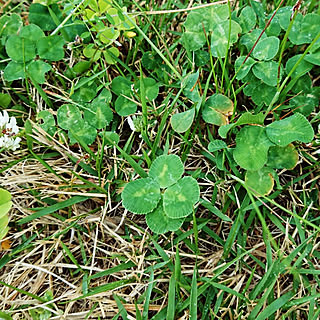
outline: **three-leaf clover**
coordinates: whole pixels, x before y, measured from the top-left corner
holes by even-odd
[[[164,233],[170,231],[175,231],[180,228],[186,217],[193,212],[194,205],[198,202],[200,195],[200,190],[197,181],[193,178],[189,176],[182,177],[184,170],[183,164],[178,156],[174,155],[163,155],[156,158],[152,164],[149,171],[149,177],[136,180],[129,182],[125,187],[122,193],[123,206],[128,210],[137,214],[145,214],[147,223],[151,230],[156,233]]]

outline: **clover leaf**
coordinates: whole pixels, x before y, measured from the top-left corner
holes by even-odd
[[[276,87],[272,86],[270,86],[262,82],[263,81],[255,80],[257,81],[253,81],[246,86],[243,90],[244,94],[251,97],[252,101],[257,105],[259,106],[263,104],[267,105],[270,104],[277,91]]]
[[[150,168],[148,178],[144,178],[129,182],[125,187],[122,193],[123,206],[128,210],[137,214],[147,214],[146,221],[151,230],[156,233],[164,233],[168,231],[176,231],[182,224],[185,217],[192,213],[194,206],[199,199],[200,195],[199,185],[195,179],[189,176],[181,178],[184,172],[184,167],[179,157],[175,155],[162,155],[155,159]],[[165,190],[161,191],[164,187]]]
[[[256,171],[262,168],[267,162],[268,150],[273,144],[267,137],[265,128],[257,126],[246,126],[240,130],[236,138],[236,147],[234,150],[233,155],[234,159],[238,165],[247,170]]]
[[[64,44],[64,40],[61,36],[55,35],[51,36],[49,36],[40,38],[37,42],[36,44],[38,53],[40,57],[40,58],[52,61],[58,61],[63,59],[64,57],[64,50],[63,48]]]
[[[257,114],[257,115],[252,114],[249,112],[244,112],[246,113],[242,114],[236,122],[237,123],[229,124],[225,125],[220,127],[218,131],[219,135],[223,138],[226,138],[227,134],[233,127],[242,125],[247,124],[258,124],[262,125],[264,121],[265,117],[265,116],[262,112]]]
[[[291,99],[290,98],[289,106],[294,110],[292,111],[297,112],[303,114],[304,116],[308,116],[312,113],[319,102],[319,99],[314,94],[310,93],[309,94],[296,96]]]
[[[249,52],[260,35],[261,36],[260,41],[268,37],[267,36],[264,32],[263,34],[262,32],[262,29],[254,29],[249,33],[245,33],[241,36],[240,40],[240,44],[245,46]]]
[[[41,28],[38,26],[34,24],[30,24],[25,26],[21,29],[21,30],[19,34],[20,37],[29,39],[30,40],[34,42],[35,42],[40,38],[44,37],[45,35]]]
[[[169,217],[168,217],[163,208],[163,204],[162,201],[161,201],[155,210],[154,210],[146,215],[146,220],[147,224],[149,227],[154,233],[161,234],[165,233],[169,231],[175,231],[179,229],[182,225],[184,221],[184,219],[173,219]]]
[[[53,136],[56,130],[56,126],[55,128],[56,123],[53,114],[51,113],[47,110],[41,110],[37,115],[37,121],[42,120],[43,123],[39,124],[40,127],[50,135]]]
[[[171,125],[174,131],[175,131],[179,133],[183,133],[187,131],[191,126],[193,122],[195,114],[195,108],[191,108],[193,109],[187,110],[187,111],[174,114],[171,118]]]
[[[202,114],[203,119],[208,123],[220,126],[228,123],[228,117],[233,110],[233,102],[227,97],[221,94],[216,94],[212,96],[205,102],[203,109]]]
[[[28,39],[21,37],[17,35],[13,35],[11,36],[10,36],[6,43],[6,51],[9,57],[13,60],[17,62],[27,62],[35,58],[36,54],[34,43],[34,42]]]
[[[255,26],[256,22],[256,15],[252,7],[248,6],[247,6],[243,8],[238,19],[238,23],[240,24],[243,33],[247,33]]]
[[[128,116],[135,113],[137,110],[137,104],[124,96],[120,96],[116,99],[115,104],[115,109],[117,113],[121,116]]]
[[[227,49],[230,46],[238,40],[238,34],[241,33],[241,29],[240,25],[236,22],[232,20],[231,21],[231,31],[229,31],[229,23],[220,23],[215,26],[211,35],[211,51],[213,56],[222,58],[225,57]],[[229,36],[230,33],[230,38]]]
[[[270,172],[270,169],[264,167],[259,170],[255,171],[248,171],[246,172],[245,181],[246,186],[253,190],[253,191],[259,195],[267,195],[272,191],[274,183],[274,180]]]
[[[314,132],[312,126],[304,116],[299,113],[297,113],[289,117],[279,121],[275,121],[266,127],[266,133],[268,137],[274,144],[284,147],[294,141],[300,141],[306,143],[311,142],[314,136]]]
[[[273,59],[276,55],[279,49],[280,40],[276,37],[275,36],[271,36],[261,40],[258,42],[252,53],[253,57],[261,61],[267,61]]]
[[[129,182],[125,187],[121,195],[122,195],[123,206],[128,210],[134,213],[139,214],[146,214],[154,210],[157,206],[161,197],[160,192],[160,186],[158,182],[151,178],[144,178]]]
[[[278,64],[274,61],[262,61],[264,62],[259,62],[253,66],[253,72],[255,76],[259,79],[260,79],[266,84],[270,86],[276,86],[277,84]],[[282,72],[280,72],[280,79],[281,81],[281,76]]]
[[[187,216],[192,213],[194,204],[199,201],[200,194],[200,190],[197,182],[194,178],[187,176],[178,181],[177,183],[169,187],[164,193],[163,197],[163,201],[164,209],[169,218],[175,219],[179,219]]]
[[[38,83],[43,84],[45,81],[45,74],[49,71],[51,70],[51,66],[47,63],[41,60],[35,60],[33,61],[27,65],[27,69],[26,67],[29,76]]]
[[[313,67],[311,63],[308,62],[303,59],[291,75],[292,78],[300,77],[309,72],[312,68]],[[289,73],[296,63],[300,58],[303,55],[299,54],[294,56],[289,59],[288,60],[285,67],[286,73],[289,74]]]
[[[12,205],[11,198],[11,194],[7,191],[3,189],[0,189],[0,240],[4,238],[8,231],[9,230],[8,225],[8,221],[9,219],[7,214],[10,209],[11,209]]]
[[[299,157],[298,153],[295,148],[293,144],[290,144],[284,147],[278,146],[274,146],[270,147],[268,154],[268,160],[267,165],[275,169],[282,169],[284,168],[289,169],[293,169],[296,165],[298,161]]]
[[[78,107],[75,106],[70,104],[65,104],[60,107],[57,112],[57,117],[58,125],[63,129],[68,130],[71,128],[77,127],[78,123],[81,121],[82,117],[81,118],[81,113]]]
[[[95,139],[97,134],[97,130],[92,126],[81,118],[76,127],[69,128],[68,133],[71,145],[77,143],[81,139],[85,144],[89,145],[93,143]]]
[[[25,73],[24,63],[14,62],[16,61],[10,61],[7,65],[4,70],[4,77],[7,81],[11,81],[20,79],[24,79],[26,74]]]
[[[289,39],[293,44],[298,45],[304,44],[307,43],[311,43],[312,41],[317,35],[319,31],[320,19],[320,15],[314,13],[310,13],[302,17],[302,15],[297,15],[297,16],[293,24],[289,34]]]
[[[84,118],[89,124],[97,129],[102,129],[111,123],[111,122],[113,118],[113,113],[111,109],[106,103],[93,101],[91,104],[87,104],[87,108],[84,112]]]
[[[154,180],[158,182],[161,188],[166,188],[172,185],[178,181],[181,177],[184,172],[184,167],[182,162],[177,155],[163,155],[156,158],[153,162],[150,168],[149,173],[149,177],[153,178]]]
[[[235,70],[237,74],[236,77],[239,80],[243,79],[249,72],[251,69],[253,65],[257,63],[255,60],[250,57],[248,58],[244,64],[243,63],[243,62],[246,58],[246,56],[239,56],[235,62]]]

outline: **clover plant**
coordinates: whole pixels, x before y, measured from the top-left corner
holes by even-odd
[[[92,0],[90,1],[86,1],[82,7],[81,16],[92,32],[93,32],[98,36],[94,39],[94,43],[85,46],[83,52],[84,56],[92,61],[97,61],[102,55],[108,64],[113,64],[117,62],[114,58],[120,55],[118,48],[113,44],[120,45],[117,39],[120,37],[121,32],[129,38],[135,37],[135,33],[131,31],[134,27],[132,23],[124,13],[126,13],[127,9],[126,7],[118,8],[109,0]],[[130,19],[134,20],[134,16]]]
[[[298,113],[282,120],[275,121],[265,127],[260,125],[247,125],[240,130],[236,137],[236,146],[233,151],[233,155],[234,159],[239,166],[247,170],[245,179],[247,186],[253,189],[259,194],[268,194],[273,188],[273,176],[275,173],[273,169],[293,169],[296,165],[298,161],[298,154],[292,142],[298,141],[306,143],[311,142],[314,136],[314,132],[312,127],[306,118],[302,114]]]
[[[127,183],[122,193],[122,202],[124,207],[131,212],[138,214],[145,214],[147,223],[151,230],[156,233],[165,233],[169,231],[175,231],[180,228],[186,217],[190,215],[194,209],[194,205],[199,201],[200,191],[197,181],[193,178],[189,176],[182,177],[184,173],[184,167],[179,157],[175,155],[162,155],[155,159],[150,168],[148,177],[132,181]]]
[[[184,24],[185,30],[182,37],[183,45],[190,51],[196,51],[202,48],[206,43],[206,34],[209,39],[211,52],[214,57],[225,57],[228,48],[238,40],[238,34],[241,33],[241,26],[236,21],[232,20],[230,21],[228,5],[224,4],[225,5],[218,5],[191,11],[188,15]]]
[[[118,76],[112,80],[111,89],[115,95],[116,99],[114,103],[115,111],[121,116],[128,116],[135,113],[137,110],[137,104],[133,101],[138,98],[136,96],[137,94],[139,98],[140,90],[140,78],[133,83],[130,79],[120,76]],[[159,84],[152,78],[147,77],[142,79],[143,83],[144,83],[146,99],[150,101],[155,100],[159,93]]]
[[[3,189],[0,189],[0,240],[4,238],[9,230],[8,223],[9,218],[7,212],[11,209],[12,205],[11,198],[11,194],[7,191]]]
[[[63,37],[58,35],[46,36],[40,27],[34,24],[30,24],[23,27],[14,34],[10,35],[6,41],[5,46],[6,53],[11,60],[4,70],[4,76],[5,80],[10,81],[31,77],[36,83],[44,83],[46,73],[51,70],[51,65],[46,62],[58,61],[64,59],[64,51],[63,47],[65,43]]]

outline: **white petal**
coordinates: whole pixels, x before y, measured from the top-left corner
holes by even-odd
[[[134,123],[130,116],[128,116],[127,119],[129,126],[132,131],[135,131],[135,128]]]

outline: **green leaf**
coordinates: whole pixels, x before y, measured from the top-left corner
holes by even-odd
[[[320,15],[319,15],[315,13],[311,13],[302,17],[302,15],[298,15],[295,20],[290,31],[289,35],[289,39],[293,44],[298,45],[299,45],[312,42],[319,32],[320,19]]]
[[[320,50],[318,50],[318,51],[308,54],[305,56],[304,61],[306,61],[315,65],[320,66]]]
[[[256,21],[256,15],[253,9],[249,6],[245,6],[242,10],[240,15],[238,21],[244,34],[249,32],[249,31],[255,27]]]
[[[260,60],[267,61],[273,59],[276,55],[279,49],[280,40],[276,37],[275,36],[271,36],[266,38],[259,41],[253,51],[252,54],[255,59]]]
[[[304,143],[311,142],[314,136],[314,132],[312,127],[306,118],[300,113],[293,114],[294,115],[282,120],[271,123],[266,129],[266,133],[268,137],[271,141],[277,145],[284,147],[294,141],[300,141]]]
[[[277,84],[278,69],[278,65],[279,64],[274,61],[263,61],[265,62],[260,62],[254,65],[253,68],[253,72],[255,76],[259,79],[260,79],[266,84],[270,86],[276,86]],[[281,79],[281,71],[280,73],[280,81]]]
[[[111,64],[115,64],[117,62],[114,56],[119,58],[120,52],[116,47],[112,47],[110,48],[109,48],[104,51],[103,52],[104,58],[106,62],[106,63]]]
[[[187,111],[174,114],[171,118],[171,125],[174,131],[178,132],[179,133],[183,133],[187,131],[191,126],[193,122],[195,114],[195,109],[193,108],[189,110],[187,110]]]
[[[20,37],[28,39],[31,41],[35,42],[40,38],[44,37],[45,35],[41,28],[38,26],[34,24],[30,24],[28,25],[23,27],[20,32],[19,35]]]
[[[97,129],[102,129],[111,123],[111,122],[113,118],[113,113],[108,104],[101,102],[93,102],[90,104],[86,104],[87,108],[89,108],[84,111],[84,119],[92,126]]]
[[[196,84],[199,78],[199,69],[197,72],[190,74],[189,74],[182,80],[183,92],[185,96],[194,102],[198,102],[200,99],[199,88],[198,84]]]
[[[13,318],[8,314],[4,312],[0,311],[0,320],[13,320]],[[1,235],[0,238],[1,240]]]
[[[235,70],[237,74],[236,79],[240,80],[244,78],[247,75],[251,69],[253,65],[257,63],[255,60],[250,57],[249,57],[243,65],[242,64],[246,57],[247,56],[239,56],[235,62]],[[241,66],[241,70],[240,68]],[[238,71],[239,69],[239,73]]]
[[[131,212],[138,214],[146,214],[154,210],[157,206],[161,197],[160,192],[160,185],[154,180],[150,178],[144,178],[129,182],[125,187],[121,195],[122,197],[122,202],[124,207]]]
[[[9,16],[7,15],[3,15],[0,19],[0,36],[6,38],[4,37],[12,35],[16,34],[23,25],[22,19],[21,18],[19,14],[13,13],[13,14]]]
[[[149,173],[149,177],[153,178],[154,180],[158,182],[161,188],[166,188],[174,184],[180,179],[184,172],[184,167],[182,162],[178,156],[173,154],[171,155],[163,155],[156,158],[153,162],[150,168]]]
[[[260,35],[262,31],[262,29],[253,29],[252,32],[245,34],[242,35],[240,39],[240,44],[246,46],[246,47],[249,52]],[[262,35],[260,39],[260,41],[268,37],[267,36],[265,33],[262,33]]]
[[[216,139],[218,140],[214,140],[209,143],[208,148],[209,152],[214,152],[222,149],[226,149],[227,148],[227,144],[224,141],[220,140]]]
[[[173,219],[168,217],[165,213],[163,209],[163,205],[161,201],[155,210],[154,210],[146,215],[146,221],[149,228],[155,233],[159,234],[163,234],[169,231],[175,231],[179,229],[182,225],[184,221],[184,219]]]
[[[299,157],[298,153],[295,148],[294,145],[290,144],[284,147],[278,146],[274,146],[270,147],[268,154],[268,160],[267,165],[270,167],[277,169],[282,169],[284,168],[289,169],[293,169],[296,165],[299,159]]]
[[[198,306],[197,301],[198,303],[197,277],[197,268],[195,265],[194,270],[191,284],[190,301],[190,314],[189,319],[192,320],[197,320],[198,316]]]
[[[292,74],[291,77],[293,78],[300,77],[307,73],[312,69],[313,65],[303,59],[299,64]],[[303,55],[299,54],[292,57],[287,61],[285,69],[287,74],[289,74],[289,73],[296,63],[300,58]]]
[[[228,120],[228,116],[233,110],[233,102],[227,97],[221,94],[215,94],[212,96],[205,102],[202,113],[202,116],[205,122],[220,126],[223,125],[227,124]]]
[[[110,146],[117,145],[119,143],[120,139],[119,135],[117,133],[109,131],[105,131],[107,132],[100,132],[100,134],[98,135],[103,136],[104,134],[105,139],[105,143]]]
[[[63,37],[56,35],[52,35],[54,36],[49,36],[40,38],[36,43],[38,55],[40,56],[40,58],[52,61],[58,61],[63,59],[64,57],[64,51],[63,47],[64,45],[64,41]]]
[[[7,65],[4,70],[4,77],[7,81],[11,81],[21,79],[25,79],[25,74],[24,65],[23,63],[19,63],[14,61],[10,61]]]
[[[240,116],[236,123],[232,124],[225,125],[220,127],[218,131],[219,135],[223,138],[226,138],[227,134],[233,127],[242,125],[247,124],[258,124],[262,125],[264,122],[265,116],[263,112],[259,113],[256,115],[254,115],[249,112],[246,112]]]
[[[163,203],[165,212],[169,217],[173,219],[177,219],[185,217],[192,213],[193,209],[193,205],[199,200],[200,194],[200,190],[197,182],[194,178],[190,177],[184,177],[175,184],[169,187],[165,192],[163,196]]]
[[[119,36],[120,34],[119,30],[116,29],[112,27],[109,27],[99,32],[98,36],[100,41],[105,44],[109,45],[113,43]]]
[[[9,57],[16,62],[27,62],[31,60],[36,57],[35,47],[33,41],[21,37],[16,35],[11,35],[13,36],[10,36],[6,43],[6,51]]]
[[[250,83],[243,89],[244,94],[251,97],[254,103],[259,106],[263,104],[268,106],[271,102],[277,91],[276,87],[267,85],[261,81],[257,80]]]
[[[236,138],[236,148],[234,149],[233,156],[238,165],[247,170],[256,171],[262,168],[266,164],[267,160],[268,148],[274,144],[267,137],[265,128],[256,126],[246,126],[240,130]]]
[[[8,226],[7,228],[9,218],[7,214],[10,209],[11,209],[12,205],[11,198],[11,194],[7,191],[3,189],[0,189],[0,240],[4,238],[8,230]]]
[[[253,190],[259,195],[267,195],[272,191],[274,183],[274,180],[268,168],[263,167],[259,170],[255,171],[248,171],[246,172],[245,181],[246,186]]]
[[[272,315],[283,308],[281,307],[286,304],[295,294],[293,291],[288,291],[290,292],[285,293],[275,300],[262,311],[261,311],[257,317],[255,317],[256,320],[260,320],[271,319]]]
[[[51,70],[51,66],[43,61],[41,60],[36,60],[34,61],[33,61],[29,64],[28,65],[26,69],[27,69],[28,74],[32,79],[38,83],[43,84],[45,81],[45,74],[49,71]]]
[[[89,145],[93,143],[95,139],[97,134],[97,130],[81,118],[81,120],[73,127],[69,128],[69,132],[68,132],[70,140],[70,144],[74,144],[78,142],[81,144],[79,140],[80,138],[85,144]]]
[[[10,105],[11,101],[11,96],[7,93],[0,93],[0,107],[6,108]]]
[[[202,22],[203,20],[201,12],[200,12],[196,10],[194,11],[189,13],[186,20],[184,24],[184,26],[186,29],[182,36],[182,40],[185,46],[186,47],[193,51],[195,51],[201,48],[202,48],[206,41],[205,35]]]
[[[116,99],[115,104],[115,109],[117,113],[121,116],[128,116],[135,113],[137,109],[137,104],[123,96],[120,96]]]
[[[309,94],[296,96],[291,99],[290,100],[289,105],[293,110],[293,112],[301,113],[305,116],[309,116],[315,109],[318,106],[319,100],[314,94],[310,93]]]
[[[288,6],[280,8],[279,9],[277,12],[276,16],[278,16],[279,23],[282,29],[286,31],[287,30],[288,30],[290,23],[290,19],[292,12],[292,8],[291,6]]]
[[[41,120],[44,122],[38,125],[40,126],[40,127],[50,135],[53,136],[56,130],[56,126],[55,119],[52,113],[47,110],[41,110],[37,115],[37,121]]]
[[[57,112],[57,120],[58,124],[62,129],[69,130],[69,129],[77,127],[78,125],[82,120],[81,112],[80,112],[79,108],[73,105],[69,104],[65,104],[60,107]]]
[[[37,25],[44,31],[50,31],[57,27],[51,16],[49,11],[47,7],[38,3],[34,3],[30,5],[29,10],[29,14],[28,19],[29,17],[29,22]]]
[[[118,96],[122,95],[130,96],[131,94],[131,85],[132,85],[131,81],[126,78],[122,77],[123,76],[118,76],[112,80],[111,87],[112,91]]]
[[[152,78],[148,78],[148,77],[142,79],[144,85],[145,91],[145,97],[151,101],[157,98],[157,97],[159,93],[159,84]],[[140,83],[141,79],[140,79],[135,83],[135,87],[136,91],[140,93]]]
[[[213,56],[222,58],[225,57],[228,48],[229,28],[229,22],[225,22],[218,24],[215,26],[213,31],[211,35],[211,51]],[[232,20],[231,23],[231,31],[230,36],[229,47],[238,40],[238,34],[241,33],[241,29],[240,25],[236,22]]]

